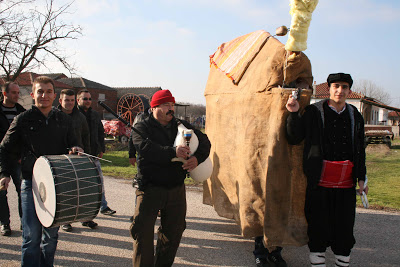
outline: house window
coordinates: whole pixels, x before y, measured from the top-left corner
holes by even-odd
[[[105,101],[105,94],[99,94],[99,99],[97,100],[101,101]]]

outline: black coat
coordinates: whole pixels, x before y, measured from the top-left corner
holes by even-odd
[[[68,148],[78,145],[72,126],[72,122],[71,117],[54,107],[46,118],[43,114],[35,105],[30,109],[18,115],[14,120],[10,126],[0,145],[0,177],[10,176],[9,161],[13,158],[21,158],[22,179],[32,179],[32,175],[34,164],[37,158],[43,155],[53,155],[68,154]]]
[[[77,139],[78,145],[80,147],[84,150],[85,153],[90,153],[91,148],[90,145],[90,136],[88,124],[86,120],[86,117],[80,112],[76,106],[73,109],[71,114],[67,114],[71,117],[72,121],[72,126],[74,130],[75,135]],[[60,104],[58,107],[59,110],[63,110]]]
[[[324,154],[322,142],[323,138],[323,120],[322,105],[323,101],[307,106],[303,115],[301,117],[298,112],[290,113],[287,119],[286,129],[288,142],[293,145],[299,144],[304,138],[303,165],[303,169],[308,181],[308,187],[311,188],[316,187],[321,177]],[[352,122],[353,135],[352,140],[353,148],[353,180],[354,184],[357,184],[357,180],[365,180],[366,171],[365,162],[364,131],[364,120],[354,105],[346,104],[350,112],[350,119]]]
[[[98,156],[101,152],[105,153],[105,144],[104,140],[105,136],[103,124],[102,125],[100,114],[92,109],[93,108],[89,108],[88,111],[84,111],[81,107],[78,106],[79,111],[85,115],[89,127],[90,137],[90,150],[89,154],[96,156]]]
[[[148,138],[145,139],[135,132],[133,134],[133,142],[138,152],[138,175],[137,179],[140,185],[152,184],[156,186],[171,187],[177,186],[183,183],[187,173],[182,167],[182,162],[171,162],[172,158],[176,157],[176,152],[173,146],[178,130],[178,123],[174,120],[171,121],[171,134],[169,135],[162,125],[151,114],[148,118],[136,124],[135,128]],[[200,131],[193,128],[190,124],[185,121],[181,121],[187,129],[193,129],[199,140],[199,145],[194,155],[197,159],[199,164],[203,162],[209,155],[211,145],[207,136]]]

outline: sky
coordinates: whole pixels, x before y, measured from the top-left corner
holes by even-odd
[[[159,86],[172,92],[177,101],[201,104],[206,104],[204,93],[210,67],[209,58],[221,44],[248,33],[262,29],[274,34],[276,28],[282,25],[290,26],[291,21],[289,0],[138,0],[75,0],[70,9],[73,13],[64,17],[64,21],[83,27],[83,35],[77,40],[60,43],[66,50],[77,69],[76,75],[113,87],[152,87]],[[400,108],[400,88],[398,74],[400,77],[400,0],[320,0],[313,14],[308,34],[308,48],[304,52],[311,61],[314,79],[318,84],[325,82],[328,75],[335,72],[350,73],[355,81],[362,80],[372,81],[391,95],[392,101],[390,105]],[[52,72],[67,72],[55,63]],[[284,44],[288,37],[277,37]]]

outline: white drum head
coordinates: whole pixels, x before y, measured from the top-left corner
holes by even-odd
[[[36,161],[33,170],[32,184],[32,188],[36,213],[42,225],[46,227],[50,227],[53,223],[55,215],[56,209],[56,196],[55,185],[52,172],[48,160],[44,157],[39,157]]]

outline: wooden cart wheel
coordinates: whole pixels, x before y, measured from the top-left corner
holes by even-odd
[[[142,98],[137,95],[130,93],[122,96],[118,102],[117,107],[117,111],[118,115],[125,119],[127,121],[132,125],[137,113],[142,112],[144,109],[144,104],[142,100]]]

